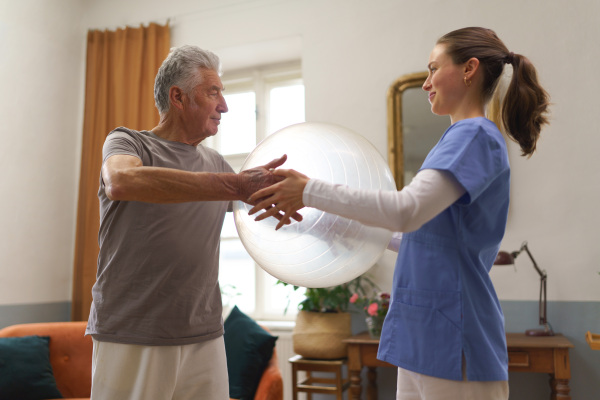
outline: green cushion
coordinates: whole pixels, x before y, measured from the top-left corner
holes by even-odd
[[[13,337],[0,338],[0,400],[37,400],[53,398],[62,398],[62,394],[58,391],[50,362],[49,349],[49,337],[33,336]]]
[[[262,375],[272,356],[277,337],[270,334],[249,317],[242,312],[235,306],[226,320],[224,325],[225,329],[224,337],[227,359],[229,382],[229,394],[231,398],[246,400],[252,400],[256,391]]]

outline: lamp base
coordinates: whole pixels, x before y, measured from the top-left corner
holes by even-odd
[[[530,329],[525,331],[526,336],[554,336],[554,333],[551,327],[547,324],[542,326],[541,325],[541,329]]]

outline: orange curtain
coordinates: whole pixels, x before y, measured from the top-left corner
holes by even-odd
[[[87,39],[87,57],[84,119],[75,252],[71,317],[73,321],[87,320],[92,299],[91,290],[96,278],[98,250],[99,206],[97,195],[102,158],[102,146],[107,135],[114,128],[124,126],[137,130],[150,130],[158,124],[159,116],[154,104],[153,89],[155,76],[170,47],[170,26],[151,24],[147,27],[119,29],[115,31],[89,31]]]

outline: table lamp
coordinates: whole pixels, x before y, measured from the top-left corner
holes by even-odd
[[[525,251],[529,257],[540,277],[540,287],[539,310],[539,323],[542,327],[542,329],[531,329],[524,332],[529,336],[554,336],[554,333],[550,325],[547,321],[546,287],[547,277],[546,272],[541,270],[538,266],[527,246],[527,242],[526,241],[522,243],[520,250],[509,253],[505,251],[500,251],[497,256],[494,265],[514,265],[516,259],[521,252]]]

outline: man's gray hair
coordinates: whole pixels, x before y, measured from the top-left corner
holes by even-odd
[[[202,74],[197,73],[199,68],[212,70],[221,75],[221,65],[218,56],[209,51],[201,49],[197,46],[183,45],[183,46],[171,48],[170,52],[160,67],[155,79],[154,92],[155,104],[161,116],[167,113],[170,107],[169,95],[169,91],[172,86],[179,86],[185,93],[189,93],[193,88],[202,82]]]

